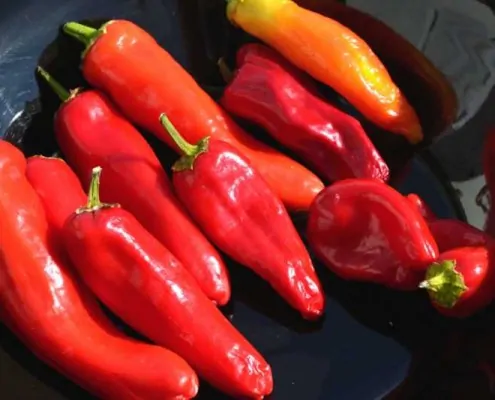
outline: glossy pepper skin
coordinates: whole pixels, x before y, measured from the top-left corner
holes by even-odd
[[[332,271],[344,279],[375,282],[395,289],[410,290],[417,288],[425,269],[438,258],[438,248],[426,223],[420,213],[412,207],[402,195],[383,183],[373,180],[350,179],[338,182],[328,187],[317,197],[310,210],[307,231],[308,241],[316,256]]]
[[[56,239],[60,239],[59,233],[48,225],[42,203],[26,178],[26,161],[21,152],[5,141],[0,141],[0,184],[2,188],[0,199],[0,217],[2,224],[0,250],[0,313],[2,320],[38,357],[61,373],[100,398],[113,400],[160,399],[191,399],[197,394],[198,380],[193,370],[183,359],[166,349],[132,340],[117,330],[105,316],[92,296],[61,261],[64,257]],[[54,201],[63,197],[60,191],[53,196]],[[67,204],[66,200],[62,200],[61,211]],[[71,197],[72,189],[68,188],[68,193]],[[55,167],[62,165],[57,161]]]
[[[247,159],[228,143],[207,138],[194,145],[187,143],[166,116],[162,115],[161,120],[165,128],[185,154],[173,167],[173,183],[176,193],[195,220],[213,243],[237,262],[251,269],[269,283],[287,302],[307,319],[315,319],[322,315],[324,306],[324,295],[307,251],[282,203]]]
[[[419,50],[415,46],[385,23],[365,12],[336,0],[295,0],[299,5],[327,17],[334,19],[350,29],[364,40],[387,66],[399,67],[402,74],[419,86],[418,90],[424,91],[424,96],[435,109],[428,121],[430,130],[435,136],[444,133],[456,121],[458,110],[458,102],[456,93],[451,83],[441,71]]]
[[[67,219],[71,216],[75,209],[84,205],[87,201],[87,197],[78,178],[71,168],[66,163],[63,159],[54,157],[33,156],[27,159],[26,174],[27,179],[38,195],[43,205],[50,230],[54,232],[57,240],[60,241],[62,231]]]
[[[427,289],[434,307],[441,313],[449,317],[464,318],[472,315],[487,306],[495,297],[494,287],[495,283],[495,274],[493,268],[493,246],[480,246],[478,247],[461,247],[442,253],[439,258],[427,271],[426,278],[420,285],[422,289]]]
[[[305,167],[279,152],[259,142],[247,134],[229,117],[227,113],[204,92],[194,80],[148,33],[129,21],[116,20],[97,30],[75,23],[69,23],[64,26],[64,31],[80,39],[87,38],[87,47],[82,66],[83,74],[90,84],[108,94],[131,121],[151,132],[178,152],[177,146],[163,130],[159,122],[159,116],[163,111],[174,120],[178,128],[187,140],[194,143],[207,136],[228,142],[251,160],[272,188],[291,211],[306,211],[315,197],[323,188],[323,183]]]
[[[64,102],[55,116],[55,133],[56,139],[63,153],[79,177],[84,187],[89,187],[92,167],[99,165],[105,168],[101,193],[103,201],[119,203],[136,217],[144,227],[172,252],[191,273],[208,297],[216,303],[222,305],[228,302],[231,292],[228,274],[221,256],[195,225],[174,194],[169,179],[152,149],[141,135],[116,109],[106,96],[95,90],[68,93],[51,77],[44,70],[39,70]]]
[[[221,102],[226,110],[238,116],[261,125],[279,142],[294,152],[322,178],[330,182],[350,178],[367,178],[385,181],[389,180],[389,169],[358,121],[329,104],[319,97],[312,81],[275,51],[263,45],[254,43],[243,46],[237,53],[237,62],[238,68],[232,80],[225,89]]]
[[[301,7],[289,0],[228,0],[227,17],[235,25],[279,51],[284,57],[319,81],[333,88],[344,97],[372,122],[388,131],[403,135],[413,144],[419,143],[424,138],[417,115],[397,86],[393,82],[387,70],[365,41],[349,29],[334,20]]]
[[[217,388],[234,397],[259,399],[271,392],[273,384],[270,366],[252,346],[230,323],[206,296],[192,277],[174,256],[140,225],[132,215],[117,205],[102,204],[99,200],[99,179],[102,168],[94,167],[87,206],[80,209],[71,216],[64,227],[65,246],[75,267],[86,284],[108,308],[135,329],[155,342],[179,354],[206,380]]]

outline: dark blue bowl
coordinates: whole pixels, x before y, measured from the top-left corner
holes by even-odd
[[[442,318],[432,310],[424,293],[400,293],[369,285],[342,281],[317,265],[328,296],[327,317],[320,323],[312,324],[305,322],[279,299],[265,283],[243,268],[232,267],[233,300],[224,311],[231,316],[234,324],[263,353],[274,369],[275,391],[271,399],[292,400],[314,400],[321,399],[364,400],[381,398],[387,395],[391,398],[410,398],[423,395],[432,381],[438,378],[447,338],[456,325]],[[60,34],[60,25],[69,20],[86,20],[94,22],[118,18],[130,19],[145,28],[213,94],[220,83],[215,61],[219,54],[231,52],[229,38],[239,34],[227,28],[219,9],[224,8],[224,3],[178,0],[73,0],[69,2],[61,0],[19,0],[4,4],[0,18],[0,134],[21,147],[27,155],[40,154],[50,155],[57,150],[52,131],[53,114],[58,104],[53,95],[39,88],[33,72],[37,64],[43,65],[67,87],[86,86],[78,69],[81,46]],[[62,399],[91,398],[88,394],[41,363],[0,324],[0,391],[2,399]],[[423,197],[440,217],[465,219],[465,215],[453,189],[438,166],[426,151],[412,160],[395,185],[403,193],[416,193]],[[393,171],[401,171],[412,153],[411,148],[403,148],[394,155],[401,160]],[[219,400],[225,397],[203,384],[198,398]],[[172,160],[161,144],[147,136],[166,163]],[[217,41],[219,29],[228,29],[227,40]],[[304,219],[297,218],[298,225],[304,226]],[[124,330],[131,331],[117,320]]]

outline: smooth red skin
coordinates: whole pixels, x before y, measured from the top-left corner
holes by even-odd
[[[42,202],[50,229],[54,231],[59,240],[62,231],[66,221],[76,209],[85,205],[87,201],[87,196],[84,191],[78,178],[65,161],[60,158],[49,158],[41,156],[34,156],[27,159],[26,176],[31,185],[35,190]]]
[[[48,237],[50,231],[40,199],[25,177],[26,164],[23,155],[8,142],[0,141],[0,184],[2,188],[0,199],[0,218],[2,222],[0,249],[0,313],[2,320],[38,357],[61,373],[100,398],[114,400],[134,400],[138,399],[163,400],[182,400],[194,397],[198,389],[198,379],[191,367],[180,357],[166,349],[132,340],[117,330],[105,316],[92,296],[78,281],[64,264],[60,263],[59,249]]]
[[[307,319],[315,319],[323,313],[324,305],[324,295],[309,255],[282,203],[247,159],[226,142],[210,140],[208,150],[197,157],[192,169],[173,172],[173,184],[179,198],[205,233],[216,246],[239,263],[253,270],[265,280],[293,307]]]
[[[173,193],[169,179],[152,149],[141,135],[115,108],[106,96],[97,91],[85,91],[60,107],[55,120],[55,129],[57,141],[68,161],[74,169],[85,187],[89,187],[92,167],[99,165],[103,168],[101,180],[101,198],[103,202],[117,203],[133,214],[147,230],[175,255],[192,274],[209,298],[219,305],[223,305],[229,302],[231,291],[227,269],[218,252],[209,242],[192,221]]]
[[[189,143],[195,143],[204,137],[209,136],[229,142],[250,159],[272,188],[281,198],[289,209],[295,211],[308,209],[311,203],[324,186],[320,179],[300,164],[279,152],[254,139],[245,132],[229,117],[227,113],[204,92],[189,73],[146,32],[129,21],[117,20],[106,26],[106,32],[99,37],[86,54],[82,66],[84,76],[91,85],[106,92],[129,119],[158,137],[179,153],[178,148],[159,122],[159,116],[164,112]]]
[[[420,213],[399,193],[385,184],[374,180],[353,179],[340,181],[326,188],[316,199],[310,210],[307,230],[309,243],[318,258],[331,270],[344,279],[370,281],[398,289],[410,289],[417,288],[418,279],[424,271],[438,256],[438,248],[426,223]]]
[[[428,223],[431,232],[438,246],[440,254],[441,253],[460,247],[483,246],[495,244],[495,240],[484,232],[462,221],[450,219],[438,219]]]
[[[330,182],[350,178],[367,178],[389,181],[389,169],[358,121],[329,104],[319,97],[311,80],[272,49],[261,44],[253,43],[243,46],[237,53],[238,70],[224,92],[221,103],[226,110],[238,116],[261,125],[273,137],[280,143],[293,151],[323,179]]]
[[[484,230],[493,237],[495,237],[495,207],[493,206],[495,197],[495,128],[491,128],[487,133],[485,138],[482,157],[483,169],[486,182],[489,192],[491,205],[487,217]]]
[[[438,219],[438,218],[424,201],[423,199],[416,194],[407,194],[406,198],[414,208],[418,210],[423,217],[424,218],[428,221],[433,221]]]
[[[271,393],[273,385],[270,366],[245,338],[239,333],[205,295],[189,273],[172,254],[141,226],[131,214],[120,208],[104,208],[97,211],[74,215],[68,220],[64,230],[66,248],[77,270],[88,287],[115,313],[131,326],[155,342],[179,354],[207,381],[231,396],[258,398]]]
[[[478,247],[461,247],[442,253],[437,261],[456,260],[456,271],[463,275],[464,282],[468,289],[461,296],[453,308],[446,308],[439,305],[432,300],[432,303],[437,310],[443,314],[450,317],[464,318],[470,316],[490,304],[495,296],[495,274],[494,269],[489,266],[493,263],[493,247],[480,246]]]

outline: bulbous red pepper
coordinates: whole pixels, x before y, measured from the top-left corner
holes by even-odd
[[[295,161],[249,136],[230,118],[226,112],[203,91],[190,75],[146,32],[130,21],[116,20],[106,24],[98,30],[74,22],[66,23],[63,31],[88,45],[83,57],[82,70],[85,78],[93,86],[104,91],[119,107],[129,120],[149,131],[180,153],[176,145],[163,130],[159,122],[159,115],[164,112],[174,120],[178,128],[187,140],[194,143],[207,136],[228,142],[251,160],[271,187],[280,197],[288,208],[293,211],[307,210],[315,197],[324,187],[322,182],[311,172]]]
[[[244,46],[237,52],[237,70],[224,92],[221,103],[227,111],[260,125],[279,142],[295,153],[323,179],[331,182],[348,178],[367,178],[385,181],[389,180],[389,169],[358,121],[329,104],[319,97],[312,81],[308,77],[273,50],[263,45],[252,43]]]
[[[395,289],[410,290],[417,288],[425,269],[438,258],[438,248],[426,223],[420,213],[410,205],[406,198],[386,184],[373,180],[352,179],[340,181],[328,187],[317,197],[310,210],[307,231],[309,244],[319,259],[333,272],[345,279],[375,282]]]
[[[230,284],[226,268],[219,254],[195,225],[185,211],[174,194],[169,180],[153,150],[137,130],[118,112],[113,104],[101,92],[90,90],[80,93],[73,91],[71,95],[66,91],[45,71],[40,68],[39,71],[59,96],[63,102],[55,117],[55,133],[57,141],[64,155],[79,177],[85,187],[89,186],[91,170],[95,165],[99,165],[106,170],[103,180],[101,194],[103,201],[119,203],[136,217],[145,228],[173,253],[192,274],[209,298],[218,304],[223,305],[227,303],[230,297]]]
[[[6,141],[0,141],[0,184],[2,191],[0,198],[0,313],[2,320],[38,357],[58,371],[100,398],[112,400],[161,399],[191,399],[197,394],[198,381],[195,373],[183,359],[166,349],[133,340],[125,336],[115,328],[104,314],[91,294],[73,275],[66,265],[60,262],[63,258],[59,231],[48,225],[42,204],[35,191],[26,178],[26,160],[20,151]],[[55,219],[65,214],[69,199],[77,199],[70,187],[66,189],[60,186],[52,199],[51,211],[59,205],[55,202],[60,199],[60,213]],[[53,173],[46,177],[44,183],[41,174],[34,179],[42,186],[65,183],[64,174]],[[57,170],[66,166],[58,161],[48,161]],[[63,179],[59,182],[48,182],[52,177]],[[46,161],[34,160],[38,166]]]
[[[250,268],[264,279],[293,307],[308,319],[315,319],[323,313],[324,297],[320,284],[307,251],[282,203],[246,158],[226,142],[205,138],[195,145],[187,143],[164,114],[161,119],[165,128],[185,155],[173,166],[173,183],[177,194],[192,216],[212,242],[232,258],[241,264]]]
[[[427,289],[434,307],[441,313],[450,317],[465,318],[479,311],[491,303],[495,296],[495,274],[493,266],[493,247],[479,246],[477,247],[462,247],[447,251],[441,254],[438,260],[429,267],[426,273],[426,278],[420,285],[422,289]]]
[[[230,323],[206,296],[192,277],[176,258],[139,224],[131,214],[116,205],[102,204],[99,199],[99,181],[101,168],[94,167],[87,206],[79,209],[68,220],[64,229],[65,245],[73,263],[85,283],[99,298],[106,305],[132,327],[155,342],[179,354],[206,380],[216,387],[234,397],[261,398],[271,392],[273,384],[270,366],[252,346]]]

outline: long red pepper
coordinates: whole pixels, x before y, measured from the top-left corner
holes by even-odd
[[[42,204],[35,191],[26,178],[26,161],[21,152],[5,141],[0,141],[0,184],[2,191],[0,198],[0,314],[4,323],[42,360],[100,398],[112,400],[161,399],[190,399],[196,395],[198,388],[197,376],[184,360],[166,349],[138,342],[126,337],[115,328],[103,313],[91,295],[59,260],[63,258],[59,245],[61,241],[51,240],[49,234],[53,233],[53,239],[60,239],[59,232],[48,226]],[[68,188],[68,198],[75,199],[72,189]],[[63,210],[67,203],[64,199],[60,205]],[[56,161],[55,168],[64,165]]]
[[[131,22],[117,19],[106,24],[98,30],[73,22],[65,24],[64,31],[87,45],[83,56],[82,71],[87,81],[93,86],[106,92],[131,121],[151,132],[174,149],[180,151],[176,145],[163,130],[159,122],[159,116],[163,111],[173,119],[187,141],[195,143],[204,137],[208,136],[228,142],[249,158],[271,187],[280,197],[290,210],[307,210],[315,197],[323,188],[323,184],[315,175],[298,163],[279,152],[259,142],[245,133],[228,115],[228,114],[203,91],[189,74],[146,32]]]
[[[89,186],[92,166],[99,165],[105,169],[101,194],[103,200],[109,202],[117,202],[136,217],[140,223],[174,254],[192,274],[210,299],[221,305],[226,304],[230,297],[230,284],[226,268],[219,254],[194,224],[173,193],[170,182],[158,159],[149,145],[136,129],[120,114],[106,96],[97,91],[89,90],[81,93],[74,91],[70,94],[45,71],[40,68],[39,71],[63,102],[55,117],[55,133],[57,141],[69,163],[74,169],[85,187]]]
[[[427,268],[438,258],[438,248],[427,225],[419,211],[411,206],[408,200],[392,188],[381,182],[374,180],[348,179],[336,183],[328,187],[317,197],[310,210],[307,230],[309,243],[318,258],[331,270],[342,278],[347,279],[375,282],[395,289],[410,290],[416,289]]]
[[[297,154],[322,178],[329,182],[349,178],[367,178],[385,181],[389,180],[389,169],[358,121],[323,100],[318,94],[313,82],[303,73],[273,50],[261,44],[252,43],[243,46],[237,53],[237,70],[224,91],[221,103],[227,111],[261,125],[279,142]]]
[[[199,375],[224,392],[235,397],[261,398],[271,392],[273,384],[270,366],[252,346],[229,322],[204,294],[196,282],[175,257],[141,226],[131,214],[116,205],[102,204],[99,199],[99,192],[101,168],[95,167],[93,171],[87,205],[77,210],[67,222],[64,229],[65,244],[73,263],[84,281],[100,299],[106,305],[132,327],[157,343],[176,352],[189,362]]]
[[[184,155],[173,165],[173,184],[178,195],[190,213],[206,234],[219,248],[239,263],[250,268],[267,281],[289,304],[300,312],[306,319],[315,319],[323,313],[324,297],[320,284],[307,251],[282,203],[247,159],[228,143],[207,137],[194,145],[187,142],[174,127],[168,117],[162,114],[161,119],[163,125]]]

